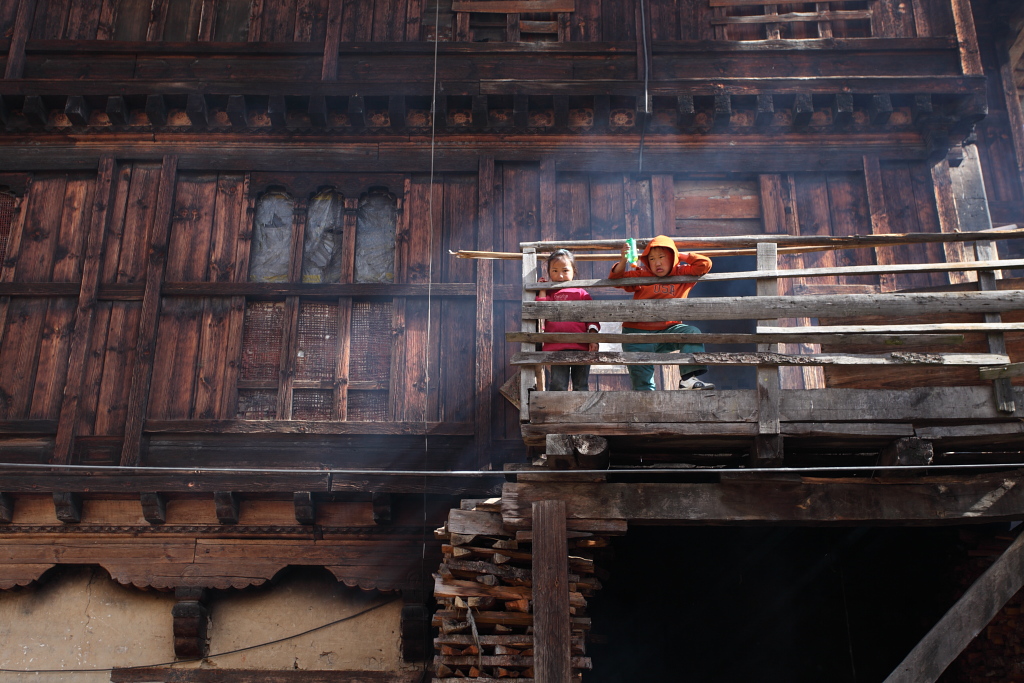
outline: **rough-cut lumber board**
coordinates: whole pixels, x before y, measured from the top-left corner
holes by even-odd
[[[160,291],[165,266],[177,177],[177,156],[164,156],[161,168],[158,194],[149,237],[149,257],[146,272],[146,286],[140,315],[135,359],[130,387],[121,460],[122,465],[135,465],[139,464],[143,423],[147,410],[152,373],[159,313]]]
[[[473,434],[473,423],[417,422],[409,422],[286,420],[148,420],[144,428],[145,433],[198,433],[297,434],[382,434],[405,435],[439,435],[462,436]]]
[[[886,679],[884,683],[923,683],[936,681],[943,672],[1021,588],[1024,583],[1024,535],[1019,535],[1004,552],[970,587],[913,649]]]
[[[516,353],[511,360],[511,365],[537,365],[541,364],[564,365],[687,365],[691,364],[708,365],[746,365],[761,366],[784,365],[812,366],[819,365],[895,365],[899,366],[922,365],[963,366],[995,365],[1009,361],[1009,356],[1002,354],[967,354],[916,352],[893,352],[876,355],[848,354],[784,354],[768,352],[711,352],[687,354],[683,353],[557,351]]]
[[[529,403],[530,389],[536,386],[537,382],[543,375],[535,372],[533,368],[524,367],[520,371],[520,422],[529,422]],[[533,282],[538,280],[537,254],[533,248],[525,248],[523,252],[522,267],[522,283]],[[538,319],[544,316],[527,316],[524,309],[528,303],[535,303],[536,293],[523,289],[522,299],[524,311],[521,320],[521,331],[526,333],[539,332]],[[521,352],[529,352],[533,345],[525,343],[521,345]],[[590,320],[598,320],[597,317]]]
[[[651,430],[671,429],[672,425],[650,427],[650,423],[674,423],[682,429],[703,423],[735,423],[756,422],[756,399],[753,391],[718,390],[712,391],[626,392],[535,392],[531,397],[531,414],[533,426],[560,423],[578,424],[580,434],[606,423],[629,423],[644,424]],[[969,387],[925,387],[907,390],[820,389],[781,391],[781,422],[907,422],[935,420],[1001,420],[1005,417],[998,412],[987,386]],[[1024,397],[1024,389],[1014,388],[1018,406]],[[1024,410],[1018,409],[1015,416],[1024,417]],[[678,422],[681,415],[687,416],[687,423]]]
[[[631,523],[738,523],[770,520],[777,523],[877,523],[897,521],[906,524],[956,524],[1017,519],[1024,513],[1024,480],[1019,472],[1005,474],[932,478],[869,480],[804,479],[792,481],[773,481],[769,487],[758,479],[734,480],[720,484],[607,483],[505,484],[502,497],[502,516],[509,520],[533,516],[532,505],[538,501],[565,501],[567,518],[623,519]]]
[[[992,380],[1010,378],[1024,375],[1024,363],[1015,363],[1007,365],[987,368],[983,368],[979,371],[980,379],[987,380]]]
[[[338,53],[341,35],[342,9],[342,0],[328,0],[326,36],[324,43],[324,51],[321,77],[323,81],[337,81],[338,61]]]
[[[644,343],[704,343],[727,344],[766,344],[789,343],[819,344],[824,343],[839,346],[846,344],[869,345],[875,344],[892,347],[899,347],[910,343],[946,345],[963,343],[963,334],[920,334],[826,333],[818,334],[810,332],[789,333],[787,328],[770,328],[788,331],[782,332],[749,334],[745,333],[728,334],[710,333],[689,334],[677,333],[652,333],[644,336]],[[636,335],[613,333],[534,333],[506,332],[506,341],[511,342],[613,343],[636,342]]]
[[[139,492],[141,496],[149,496],[152,490],[167,493],[185,492],[210,493],[227,490],[242,492],[271,493],[282,493],[297,491],[330,492],[331,475],[292,474],[284,470],[279,473],[265,473],[253,475],[234,475],[219,473],[187,474],[177,473],[155,474],[126,474],[96,475],[66,474],[58,472],[46,473],[5,470],[4,486],[7,491],[21,493],[45,493],[70,490],[94,493],[126,493]]]
[[[789,327],[758,327],[758,334],[785,334],[790,333],[794,335],[811,334],[862,334],[867,333],[890,334],[905,334],[910,335],[947,332],[952,333],[986,332],[991,331],[1017,331],[1024,330],[1024,323],[931,323],[933,324],[855,325]]]
[[[751,24],[761,24],[807,22],[822,22],[871,19],[871,11],[861,10],[848,11],[838,10],[836,11],[806,12],[793,12],[782,14],[722,17],[713,18],[709,21],[713,25]]]
[[[695,282],[728,281],[768,278],[801,278],[884,274],[977,271],[989,269],[1007,269],[1024,267],[1024,258],[1013,260],[1001,260],[946,263],[898,264],[869,266],[838,266],[818,268],[780,269],[768,269],[764,271],[747,271],[727,273],[712,273],[702,276],[683,276],[636,278],[630,278],[629,285],[657,284]],[[576,280],[565,283],[530,283],[523,288],[531,290],[554,290],[572,287],[594,288],[599,287],[623,287],[623,280],[600,279],[598,280]]]
[[[780,434],[779,413],[779,402],[781,388],[778,365],[759,363],[756,372],[756,390],[758,397],[758,417],[759,435],[776,435]],[[766,272],[777,270],[777,246],[773,243],[762,243],[757,246],[757,270]],[[761,448],[765,441],[757,440],[754,445],[753,458],[755,462],[772,459],[781,460],[781,444],[776,443],[774,448]],[[756,293],[758,297],[778,296],[779,290],[777,278],[763,277],[756,280]],[[758,346],[758,355],[770,359],[778,356],[778,345],[762,344]],[[772,320],[759,320],[758,325],[770,325]]]
[[[566,504],[559,500],[540,500],[532,503],[533,531],[533,597],[535,645],[534,660],[535,678],[540,683],[564,683],[571,678],[571,633],[566,530]]]
[[[86,359],[96,311],[96,297],[100,275],[103,244],[118,174],[115,159],[106,156],[99,165],[82,268],[81,283],[71,340],[65,390],[60,412],[52,462],[62,464],[70,462],[74,436],[79,419]]]
[[[942,313],[998,313],[1024,309],[1024,290],[1018,291],[936,293],[894,293],[874,295],[845,295],[757,297],[724,297],[697,299],[656,299],[617,301],[589,301],[567,302],[523,301],[523,317],[558,321],[583,320],[653,322],[669,320],[729,320],[774,317],[833,317],[906,315],[910,312],[919,315]]]
[[[454,509],[449,512],[448,523],[448,528],[451,533],[467,535],[495,535],[500,536],[506,533],[502,526],[501,516],[495,513],[480,511],[467,511]]]

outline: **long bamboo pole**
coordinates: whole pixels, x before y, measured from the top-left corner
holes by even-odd
[[[760,243],[775,243],[782,247],[789,246],[831,248],[856,248],[921,243],[935,243],[1001,240],[1024,237],[1024,229],[1012,224],[988,230],[952,233],[905,233],[877,235],[828,236],[771,234],[707,237],[678,237],[674,239],[679,249],[722,248],[728,249],[745,248],[755,248]],[[520,242],[520,249],[531,248],[549,250],[560,248],[583,250],[618,249],[624,243],[624,239],[603,239],[536,242]],[[646,245],[649,239],[639,239],[637,247]]]

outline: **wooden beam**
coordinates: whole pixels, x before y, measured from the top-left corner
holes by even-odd
[[[944,263],[898,264],[871,266],[840,266],[816,268],[773,269],[764,271],[745,271],[725,273],[711,273],[701,276],[682,276],[631,278],[628,285],[661,284],[695,282],[719,282],[769,278],[803,278],[882,274],[946,272],[971,272],[985,270],[1019,268],[1024,267],[1024,259],[1000,260],[995,254],[993,260]],[[611,287],[623,287],[623,280],[597,279],[593,280],[574,280],[569,283],[528,283],[524,288],[532,290],[554,290],[566,288],[570,286],[590,288]]]
[[[116,161],[110,157],[103,157],[98,169],[87,236],[75,320],[71,335],[67,375],[51,463],[66,464],[70,462],[73,450],[75,433],[79,420],[86,360],[94,322],[98,287],[101,274],[101,260],[104,242],[119,175]]]
[[[952,0],[952,4],[956,35],[960,53],[961,69],[965,76],[980,75],[984,73],[970,0]]]
[[[339,49],[341,34],[341,27],[343,8],[343,0],[329,0],[327,15],[327,21],[321,75],[321,79],[328,82],[337,80]]]
[[[562,321],[586,321],[590,320],[647,322],[669,320],[721,320],[802,317],[925,315],[937,313],[998,313],[1024,309],[1024,290],[1004,290],[1000,291],[941,293],[904,293],[807,296],[725,297],[663,300],[606,300],[578,302],[523,301],[524,318]]]
[[[750,334],[746,333],[727,334],[717,333],[682,334],[678,333],[653,333],[645,337],[645,343],[703,343],[726,344],[772,344],[787,343],[819,344],[826,343],[837,347],[845,345],[878,345],[892,349],[910,344],[931,345],[955,345],[964,342],[963,334],[873,334],[869,333],[839,334],[832,333],[818,334],[809,331],[802,333],[792,333],[786,332]],[[615,333],[534,333],[506,332],[506,341],[514,343],[530,342],[535,343],[626,343],[635,341],[635,335]],[[783,330],[787,328],[769,328]],[[806,330],[815,328],[799,328]]]
[[[884,683],[923,683],[937,681],[943,672],[1024,585],[1024,534],[1019,534],[1004,552],[970,587],[913,649],[886,679]],[[996,502],[1005,495],[1012,479],[991,493]]]
[[[758,435],[754,441],[751,452],[751,466],[769,466],[783,463],[782,438],[779,417],[781,388],[779,369],[779,365],[763,365],[759,364],[756,371],[756,390],[758,398]],[[777,270],[777,245],[773,243],[762,243],[757,246],[757,270],[768,272]],[[758,297],[779,295],[778,279],[767,277],[756,280],[756,293]],[[779,345],[761,344],[758,347],[759,355],[778,356]],[[758,325],[771,325],[776,320],[759,320]]]
[[[1007,354],[955,354],[924,352],[893,352],[875,355],[861,354],[786,354],[770,352],[722,352],[688,353],[555,351],[551,352],[517,352],[511,360],[511,364],[525,366],[541,364],[564,365],[598,364],[603,365],[673,365],[686,364],[771,366],[776,365],[804,366],[825,365],[918,366],[924,365],[963,366],[997,365],[1010,362]],[[770,400],[771,390],[767,387],[758,394],[766,400]],[[773,429],[774,421],[770,419],[764,426],[766,430]]]
[[[56,492],[52,494],[55,510],[55,514],[58,520],[65,523],[78,523],[81,521],[82,509],[82,502],[81,495],[77,493],[67,492]]]
[[[311,491],[299,491],[294,493],[293,497],[295,513],[295,518],[300,524],[309,525],[314,524],[316,520],[316,502]]]
[[[452,5],[451,12],[495,13],[506,14],[510,13],[561,12],[575,12],[575,0],[492,0],[483,2],[468,0],[456,0]]]
[[[756,396],[753,391],[717,390],[713,391],[627,392],[534,392],[531,398],[531,417],[533,425],[579,424],[585,434],[597,424],[621,422],[624,415],[639,423],[684,425],[700,429],[703,423],[757,423]],[[965,387],[925,387],[902,390],[823,389],[783,390],[780,401],[780,422],[909,422],[933,420],[940,414],[947,421],[972,422],[1006,420],[997,410],[987,386]],[[1015,398],[1019,406],[1024,398],[1024,388],[1015,388]],[[1018,408],[1015,417],[1024,417],[1024,409]],[[688,422],[680,423],[680,416],[686,416]]]
[[[520,422],[529,422],[529,390],[536,385],[537,376],[533,368],[525,367],[520,370]],[[525,312],[526,305],[535,304],[536,293],[524,289],[522,296],[524,310],[521,319],[521,332],[538,332],[538,319],[543,316],[528,316]],[[537,257],[534,249],[527,248],[523,251],[522,274],[523,283],[534,282],[538,279]],[[533,345],[525,343],[521,345],[521,352],[529,352]]]
[[[166,262],[177,176],[177,156],[166,156],[163,160],[153,221],[149,235],[149,260],[147,265],[145,290],[141,309],[136,350],[128,399],[124,441],[119,464],[126,466],[138,465],[140,461],[143,424],[147,411],[152,374],[159,312],[160,292]]]
[[[176,658],[191,659],[201,658],[206,655],[208,644],[207,631],[209,619],[206,606],[207,590],[199,586],[183,586],[175,589],[175,604],[172,608],[173,645]]]
[[[772,480],[770,486],[756,476],[714,484],[656,483],[508,483],[502,489],[502,516],[507,524],[534,516],[533,504],[540,501],[565,501],[567,519],[600,519],[657,524],[747,523],[769,519],[776,523],[811,524],[889,523],[941,525],[1020,519],[1024,514],[1024,479],[1019,472],[1005,474],[901,479],[816,479]]]
[[[5,69],[5,80],[18,79],[22,78],[25,61],[25,48],[32,26],[36,8],[37,0],[21,0],[17,12],[9,46]]]
[[[560,500],[540,500],[532,503],[531,515],[533,519],[533,560],[534,656],[534,680],[538,683],[569,683],[571,672],[571,632],[568,577],[568,550],[566,524],[566,503]]]

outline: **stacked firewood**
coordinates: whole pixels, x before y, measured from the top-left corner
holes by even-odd
[[[434,672],[437,683],[450,683],[468,678],[481,680],[518,679],[524,683],[532,683],[534,668],[531,531],[504,528],[500,511],[500,499],[464,500],[460,510],[451,510],[447,524],[434,533],[443,542],[443,561],[435,577],[434,594],[439,606],[432,623],[440,631],[435,640]],[[591,668],[590,658],[585,656],[585,637],[591,622],[585,615],[587,600],[601,586],[594,574],[593,559],[577,540],[570,540],[569,572],[573,681],[581,681],[583,671]],[[606,539],[596,539],[587,534],[589,543],[602,546]]]

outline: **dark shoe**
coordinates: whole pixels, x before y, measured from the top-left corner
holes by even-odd
[[[704,382],[695,377],[690,377],[679,381],[679,390],[711,390],[715,388],[715,384]]]

